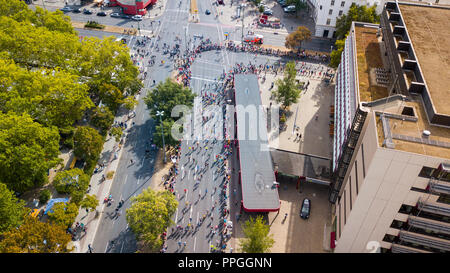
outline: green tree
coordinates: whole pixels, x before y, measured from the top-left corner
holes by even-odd
[[[80,203],[89,185],[90,177],[81,170],[82,169],[75,168],[71,169],[58,172],[54,178],[53,184],[58,193],[66,193],[71,195],[72,199],[71,201],[75,203]]]
[[[338,67],[340,63],[341,57],[342,52],[345,46],[345,37],[344,39],[338,40],[336,40],[335,45],[336,49],[331,52],[330,57],[330,63],[329,65],[334,68],[336,68]]]
[[[242,240],[240,245],[243,252],[248,253],[265,253],[270,252],[270,248],[273,246],[274,242],[273,236],[269,234],[269,226],[264,222],[263,216],[260,215],[255,218],[251,217],[250,216],[250,220],[246,221],[243,228],[243,232],[245,236]]]
[[[300,97],[300,90],[301,92],[300,86],[295,79],[296,75],[295,62],[291,61],[292,62],[287,63],[283,79],[278,79],[276,82],[276,88],[272,90],[274,96],[277,103],[281,103],[285,109],[294,103],[296,103]]]
[[[71,240],[70,235],[66,233],[64,227],[49,223],[42,222],[35,218],[30,216],[28,216],[20,227],[16,229],[13,229],[3,234],[3,239],[0,243],[0,252],[3,253],[68,253],[73,249],[68,249],[68,244]]]
[[[93,111],[91,118],[91,121],[92,125],[101,130],[102,134],[104,134],[108,131],[112,124],[114,120],[114,116],[112,112],[110,111],[108,107],[104,106],[100,106],[102,107],[96,107]]]
[[[0,183],[0,234],[18,226],[22,223],[25,216],[29,211],[25,206],[25,202],[15,197],[14,193],[9,190],[5,184]]]
[[[337,18],[336,23],[336,35],[335,50],[332,51],[330,57],[330,66],[337,68],[340,63],[341,59],[341,54],[344,48],[346,38],[350,30],[352,22],[354,21],[370,23],[379,23],[380,17],[376,12],[376,5],[369,7],[362,5],[360,6],[352,3],[348,12]]]
[[[174,138],[172,134],[172,128],[174,124],[174,121],[166,119],[162,120],[163,124],[164,138],[164,144],[166,145],[166,149],[169,147],[174,147],[179,144],[179,140]],[[157,125],[153,134],[153,142],[157,147],[162,148],[163,148],[163,143],[161,125],[158,118],[157,123],[158,121]]]
[[[88,95],[88,86],[77,82],[78,77],[58,69],[50,71],[43,69],[39,69],[35,71],[29,71],[16,65],[13,61],[5,59],[0,59],[0,78],[4,84],[0,85],[0,99],[2,103],[0,106],[1,110],[5,112],[12,111],[18,114],[27,113],[40,123],[47,126],[56,126],[60,128],[67,128],[73,125],[73,123],[81,118],[85,110],[94,106]]]
[[[336,23],[336,38],[339,40],[345,38],[349,31],[351,27],[352,22],[354,21],[372,23],[379,23],[380,17],[376,12],[376,5],[369,7],[365,5],[356,5],[354,2],[350,7],[348,12],[337,18]]]
[[[95,160],[102,151],[103,144],[103,140],[101,135],[93,128],[85,126],[81,126],[76,129],[74,136],[74,153],[76,157],[89,161]]]
[[[86,197],[82,200],[81,204],[81,208],[89,209],[90,211],[94,211],[99,204],[99,200],[98,200],[96,195],[86,195]]]
[[[286,37],[285,44],[286,48],[297,50],[299,51],[303,42],[306,41],[310,40],[311,36],[311,33],[309,29],[303,26],[299,26],[296,31],[295,31],[291,33]]]
[[[171,218],[176,210],[178,203],[174,195],[167,191],[161,191],[157,192],[147,187],[142,193],[131,200],[131,207],[126,210],[126,215],[127,221],[130,227],[136,235],[138,239],[142,241],[149,249],[157,250],[161,247],[162,243],[160,236],[173,222]]]
[[[144,99],[145,102],[150,112],[151,117],[156,120],[160,120],[156,115],[156,111],[164,111],[164,120],[169,120],[175,121],[175,118],[171,117],[172,110],[175,106],[179,105],[183,105],[188,107],[189,109],[193,107],[193,103],[195,96],[191,89],[185,87],[181,84],[179,84],[167,78],[165,82],[160,82],[152,92],[148,92],[148,95]]]
[[[122,137],[123,132],[121,128],[119,127],[112,127],[110,131],[110,135],[115,137],[116,142],[119,142],[121,137]]]
[[[56,127],[45,127],[34,121],[29,115],[25,114],[19,116],[12,114],[0,114],[0,180],[4,183],[11,189],[18,192],[23,192],[35,186],[40,186],[47,182],[47,171],[62,161],[58,158],[59,152],[59,135]]]
[[[54,204],[52,208],[52,212],[48,212],[48,215],[51,222],[61,226],[67,228],[71,226],[75,220],[75,219],[78,214],[78,206],[75,204],[71,202],[66,203],[62,202],[57,202],[59,203]]]

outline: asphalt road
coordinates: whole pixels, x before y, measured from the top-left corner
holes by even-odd
[[[204,11],[209,8],[212,12],[212,0],[198,1],[200,21],[196,23],[188,23],[189,1],[183,1],[180,8],[177,1],[168,1],[164,15],[150,25],[150,19],[144,19],[140,24],[141,30],[151,30],[161,37],[159,41],[153,37],[145,49],[150,52],[149,56],[155,55],[155,65],[148,68],[148,76],[144,83],[145,87],[140,96],[134,120],[135,124],[129,131],[117,169],[110,193],[116,201],[111,207],[107,207],[102,215],[92,246],[96,252],[135,252],[137,248],[134,234],[129,230],[125,217],[125,211],[130,205],[130,199],[140,193],[150,185],[154,167],[155,153],[146,158],[145,150],[150,148],[148,142],[156,123],[151,119],[143,99],[153,86],[152,81],[164,81],[170,74],[173,68],[173,62],[150,44],[157,43],[161,49],[163,42],[173,47],[176,35],[182,38],[180,45],[182,52],[186,46],[193,47],[200,41],[195,36],[199,35],[211,39],[213,43],[223,43],[227,33],[230,40],[239,41],[241,37],[241,28],[221,25],[215,18],[214,14],[205,15]],[[209,214],[204,223],[194,232],[190,232],[167,240],[168,252],[210,252],[210,244],[215,244],[220,237],[211,233],[211,226],[219,225],[219,204],[212,208],[215,201],[219,201],[223,176],[213,161],[216,155],[221,153],[223,145],[220,141],[213,145],[210,139],[207,151],[205,141],[200,141],[199,146],[190,159],[187,153],[193,141],[187,140],[182,142],[182,154],[179,165],[180,169],[175,188],[180,203],[174,218],[175,225],[186,226],[192,217],[192,224],[196,224],[203,214]],[[209,89],[223,71],[227,71],[237,63],[265,64],[276,62],[278,58],[253,55],[241,52],[237,53],[222,50],[202,53],[191,67],[192,74],[191,89],[199,95],[203,88]],[[103,24],[127,26],[136,26],[136,22],[113,18],[69,13],[73,20],[79,21],[96,19]],[[78,30],[80,36],[107,36],[115,34],[100,31]],[[131,53],[135,55],[137,37],[128,37],[127,42],[131,49]],[[114,217],[117,203],[121,199],[125,200],[120,217]],[[200,174],[196,168],[197,163],[203,170],[201,181],[197,186],[193,185]],[[201,113],[201,105],[196,105],[193,110]],[[180,240],[187,243],[186,247],[177,246]],[[166,60],[164,65],[159,64],[161,60]],[[205,168],[205,162],[209,162],[209,167]],[[148,58],[144,58],[144,63],[148,63]],[[233,184],[228,188],[235,188]],[[134,163],[129,162],[132,158]],[[192,163],[194,157],[196,162]]]

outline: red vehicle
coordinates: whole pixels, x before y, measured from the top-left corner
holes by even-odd
[[[254,34],[256,35],[249,35],[244,37],[244,42],[249,43],[259,44],[263,44],[263,36],[258,34]]]

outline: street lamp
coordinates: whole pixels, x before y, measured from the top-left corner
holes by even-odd
[[[242,34],[241,32],[242,44],[244,41],[244,24],[245,10],[246,4],[241,4],[242,12]]]
[[[164,134],[163,125],[161,117],[164,113],[164,111],[156,111],[156,116],[159,116],[160,120],[161,128],[162,132],[163,148],[164,159],[164,163],[166,163],[166,158],[165,147]]]

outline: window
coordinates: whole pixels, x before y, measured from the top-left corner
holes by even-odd
[[[331,19],[327,19],[326,25],[330,25]]]
[[[346,223],[346,191],[344,191],[344,226]]]
[[[331,0],[331,6],[334,6],[335,0]]]
[[[341,7],[344,7],[345,5],[345,1],[342,1],[341,3]]]
[[[341,9],[339,12],[339,16],[340,16],[344,13],[343,12]]]
[[[349,189],[350,198],[349,202],[350,206],[350,210],[352,210],[352,184],[351,175],[349,178],[349,183],[350,191]]]
[[[332,15],[333,11],[331,8],[329,11],[329,15]]]
[[[418,176],[421,177],[425,178],[429,178],[431,177],[433,172],[436,169],[424,166],[420,172]]]
[[[361,147],[362,151],[362,163],[363,167],[362,165],[363,171],[363,177],[364,179],[366,175],[365,170],[365,163],[364,150],[364,146],[362,143]]]

